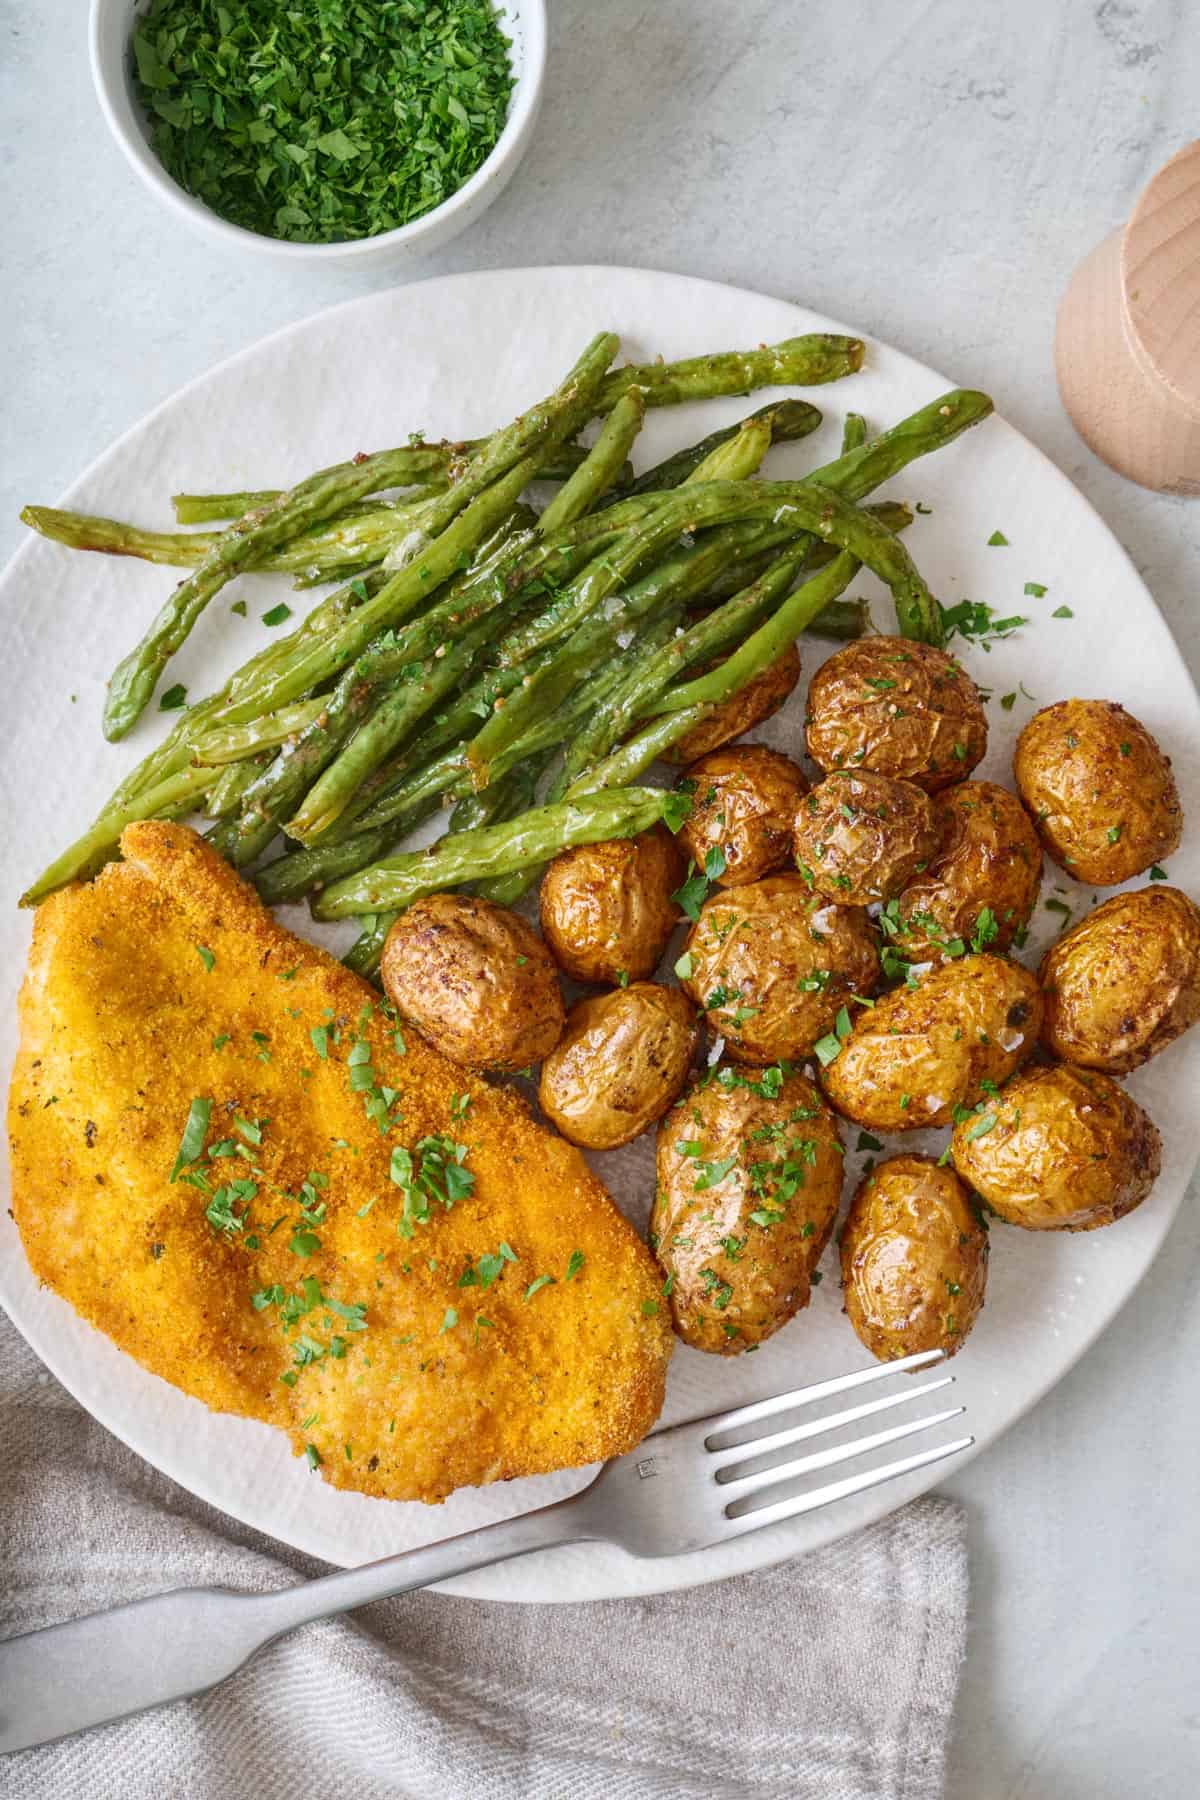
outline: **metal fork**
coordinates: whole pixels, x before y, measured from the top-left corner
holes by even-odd
[[[656,1433],[633,1452],[607,1462],[587,1489],[547,1507],[361,1567],[262,1594],[213,1588],[177,1590],[0,1642],[0,1754],[26,1748],[207,1690],[232,1674],[267,1643],[303,1624],[544,1548],[587,1540],[613,1542],[639,1558],[695,1551],[819,1508],[952,1456],[974,1443],[963,1437],[816,1486],[772,1498],[773,1490],[943,1424],[964,1411],[959,1405],[798,1455],[781,1453],[951,1385],[952,1375],[918,1385],[904,1382],[876,1398],[763,1433],[763,1422],[941,1360],[942,1351],[931,1351],[821,1382]]]

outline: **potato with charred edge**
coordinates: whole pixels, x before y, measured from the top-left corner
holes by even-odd
[[[795,861],[800,872],[817,893],[838,901],[864,905],[894,897],[933,855],[939,841],[933,806],[928,794],[916,784],[864,769],[831,773],[800,802],[794,821]]]
[[[555,1046],[564,1026],[564,1009],[555,966],[533,927],[523,917],[485,899],[456,894],[437,894],[418,901],[400,915],[389,932],[382,952],[381,977],[385,992],[401,1016],[447,1058],[467,1066],[515,1071],[541,1059]]]
[[[1022,799],[1033,816],[1048,856],[1079,880],[1095,885],[1115,885],[1143,872],[1178,848],[1182,830],[1182,808],[1170,763],[1149,731],[1118,703],[1099,700],[1068,699],[1042,709],[1023,728],[1014,757],[1014,772]]]
[[[684,988],[706,1012],[709,1031],[723,1037],[733,1060],[754,1065],[803,1060],[829,1031],[851,995],[871,996],[879,982],[878,940],[864,908],[832,904],[811,893],[800,875],[782,874],[708,898],[701,910],[677,969]]]
[[[1127,1073],[1164,1049],[1200,1018],[1200,910],[1179,888],[1155,886],[1111,897],[1056,942],[1044,957],[1039,975],[1047,998],[1041,1041],[1061,1061],[1118,1074]]]
[[[694,1085],[658,1126],[657,1191],[651,1221],[651,1242],[665,1274],[675,1330],[692,1347],[725,1355],[735,1354],[764,1341],[809,1303],[815,1270],[835,1222],[845,1168],[837,1122],[812,1083],[777,1066],[756,1074],[724,1064]]]
[[[797,806],[809,786],[801,769],[786,756],[759,744],[717,750],[693,763],[681,785],[692,798],[691,814],[678,833],[680,843],[699,869],[704,867],[711,851],[722,871],[712,877],[721,887],[730,888],[756,881],[791,861],[792,828]]]
[[[538,1100],[549,1119],[571,1142],[589,1149],[611,1149],[630,1142],[664,1114],[683,1088],[699,1043],[700,1030],[694,1007],[680,990],[644,981],[579,1001],[570,1011],[563,1036],[542,1065]]]
[[[879,1360],[892,1360],[937,1348],[950,1357],[960,1349],[984,1303],[988,1258],[988,1233],[965,1187],[952,1170],[922,1156],[904,1154],[883,1161],[860,1184],[843,1225],[840,1246],[845,1311],[862,1344]]]
[[[1031,1068],[1016,1076],[1002,1094],[992,1098],[978,1114],[957,1124],[950,1142],[954,1167],[1000,1218],[1024,1229],[1082,1231],[1107,1226],[1136,1208],[1149,1193],[1161,1167],[1161,1136],[1149,1117],[1121,1087],[1104,1073],[1058,1065]]]
[[[608,840],[565,850],[550,863],[540,887],[540,921],[543,934],[557,964],[579,982],[616,983],[623,976],[639,981],[653,974],[682,912],[673,896],[685,876],[686,862],[673,836],[660,826],[631,838]]]
[[[994,783],[969,781],[937,796],[934,802],[940,845],[924,871],[914,877],[898,897],[896,947],[910,963],[937,962],[962,953],[965,948],[1005,950],[1023,933],[1037,901],[1042,867],[1041,846],[1031,820],[1016,797]]]
[[[931,792],[963,780],[985,754],[988,731],[982,700],[975,684],[950,654],[926,644],[891,636],[869,636],[846,645],[818,668],[809,687],[806,726],[808,753],[824,771],[863,767],[910,781]]]
[[[1043,1001],[1036,977],[1021,966],[996,956],[970,955],[934,970],[914,987],[901,987],[882,997],[859,1017],[843,1042],[835,1038],[817,1046],[825,1092],[838,1111],[871,1131],[898,1132],[946,1125],[1006,1081],[1034,1049],[1042,1022]]]
[[[664,754],[664,759],[674,765],[689,763],[747,733],[779,711],[798,683],[801,670],[799,651],[793,645],[736,693],[715,706]]]

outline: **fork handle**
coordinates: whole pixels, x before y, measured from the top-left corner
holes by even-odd
[[[534,1551],[592,1536],[574,1496],[550,1506],[366,1565],[258,1595],[211,1587],[175,1590],[0,1642],[0,1755],[37,1745],[159,1705],[202,1693],[230,1675],[269,1642],[300,1625]]]

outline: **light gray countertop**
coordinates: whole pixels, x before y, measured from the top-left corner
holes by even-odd
[[[530,263],[614,262],[658,266],[791,296],[890,341],[963,383],[991,390],[1002,411],[1074,479],[1118,533],[1150,584],[1195,673],[1200,667],[1200,503],[1155,497],[1123,482],[1088,454],[1061,411],[1053,378],[1055,304],[1076,261],[1122,218],[1154,169],[1199,130],[1200,16],[1182,0],[1025,0],[985,8],[942,0],[658,0],[552,0],[551,58],[543,119],[527,163],[483,222],[411,276]],[[1200,1365],[1200,1218],[1194,1193],[1154,1270],[1096,1349],[1028,1418],[946,1487],[969,1505],[974,1604],[971,1641],[949,1790],[955,1800],[1155,1800],[1194,1792],[1200,1766],[1197,1369]],[[260,259],[229,260],[166,215],[130,174],[110,140],[91,95],[82,0],[0,0],[0,114],[3,132],[4,439],[0,472],[0,555],[17,545],[19,504],[52,499],[112,438],[183,382],[267,331],[395,276],[295,275]]]

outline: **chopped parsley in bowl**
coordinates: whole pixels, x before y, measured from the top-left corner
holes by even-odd
[[[409,224],[450,197],[485,161],[502,134],[513,84],[508,41],[488,0],[311,0],[296,6],[285,0],[157,0],[136,20],[132,36],[136,93],[151,124],[153,147],[173,180],[223,218],[255,233],[309,243],[369,237]]]
[[[92,0],[92,60],[98,96],[119,144],[142,178],[171,206],[227,242],[309,260],[367,260],[382,248],[435,247],[469,222],[502,190],[526,149],[537,114],[545,57],[545,0],[265,0]]]

